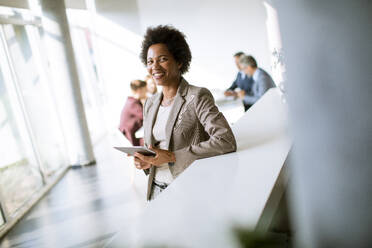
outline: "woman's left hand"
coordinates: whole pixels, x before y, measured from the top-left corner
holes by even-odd
[[[175,155],[174,153],[167,150],[159,149],[151,146],[148,148],[157,153],[156,154],[155,156],[146,156],[137,152],[133,155],[138,158],[144,162],[151,164],[155,166],[159,166],[165,163],[174,162],[176,161]]]

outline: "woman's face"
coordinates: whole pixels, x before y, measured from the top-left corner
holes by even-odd
[[[148,73],[152,76],[154,80],[157,85],[165,86],[169,86],[173,84],[178,83],[180,78],[180,69],[181,65],[176,62],[172,54],[168,50],[165,44],[159,43],[160,44],[155,44],[149,47],[147,55],[147,67]]]

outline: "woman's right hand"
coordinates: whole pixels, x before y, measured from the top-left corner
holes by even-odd
[[[136,157],[134,157],[134,164],[137,169],[141,169],[143,170],[148,169],[152,166],[151,165],[150,163],[147,163],[143,161]]]

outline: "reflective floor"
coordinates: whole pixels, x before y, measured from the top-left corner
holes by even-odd
[[[95,152],[97,160],[97,165],[76,169],[70,169],[62,180],[1,240],[0,247],[97,247],[101,247],[119,230],[123,228],[130,228],[128,223],[139,214],[145,205],[144,185],[145,177],[136,173],[135,180],[136,184],[131,184],[132,170],[130,160],[112,148],[112,139],[106,138],[95,147]]]

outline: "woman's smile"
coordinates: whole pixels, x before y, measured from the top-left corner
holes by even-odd
[[[165,75],[166,74],[162,71],[157,70],[155,71],[154,71],[152,75],[155,80],[159,80],[163,78]]]

